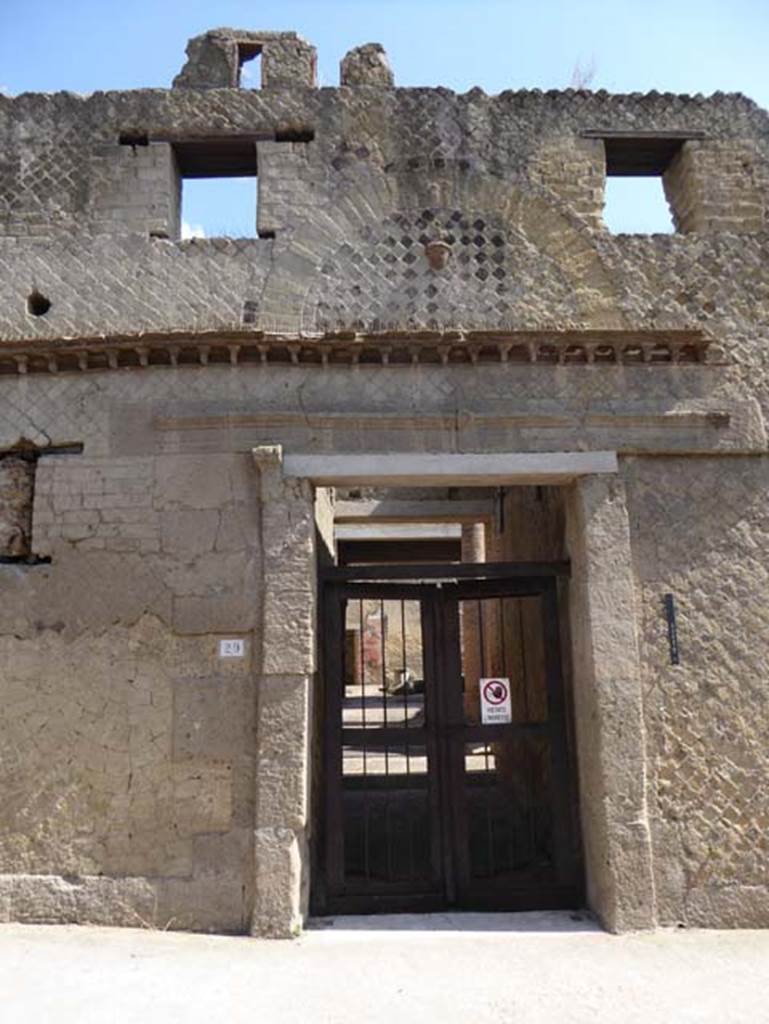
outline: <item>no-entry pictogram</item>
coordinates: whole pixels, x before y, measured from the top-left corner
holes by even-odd
[[[502,724],[511,722],[511,695],[509,678],[504,677],[480,678],[481,716],[482,724]]]

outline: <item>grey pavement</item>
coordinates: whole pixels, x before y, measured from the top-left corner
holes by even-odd
[[[764,1024],[769,1021],[769,931],[667,931],[619,936],[609,936],[588,920],[575,920],[567,913],[496,915],[469,914],[343,918],[315,923],[298,941],[276,941],[143,930],[64,926],[0,925],[0,1024],[195,1024],[199,1022],[292,1024],[299,1021],[317,1024],[400,1024],[514,1022],[521,1024],[592,1022],[676,1024]]]

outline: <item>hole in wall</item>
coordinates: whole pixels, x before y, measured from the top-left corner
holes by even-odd
[[[670,209],[664,193],[662,178],[658,176],[608,176],[605,183],[605,198],[603,218],[608,230],[613,233],[648,234],[671,233],[675,231]]]
[[[257,185],[256,143],[253,137],[234,137],[222,139],[201,139],[175,143],[174,150],[181,183],[181,238],[224,237],[251,238],[256,236]]]
[[[139,146],[144,147],[149,146],[149,139],[146,132],[128,131],[119,133],[119,144],[135,147]]]
[[[314,141],[315,135],[314,129],[298,127],[300,128],[289,128],[279,129],[275,134],[275,142],[282,142],[307,143]]]
[[[672,213],[666,198],[663,183],[664,177],[687,138],[698,137],[702,133],[680,131],[658,134],[642,132],[638,133],[619,131],[603,136],[606,166],[605,199],[603,218],[606,226],[612,233],[649,234],[668,234],[676,231]],[[596,132],[585,133],[590,137],[596,137]]]
[[[241,88],[252,89],[260,89],[262,84],[262,50],[261,45],[243,43],[238,45],[238,84]]]
[[[51,303],[49,299],[35,288],[28,296],[26,302],[26,306],[28,314],[38,317],[47,314],[51,307]]]
[[[256,236],[257,192],[255,177],[182,179],[181,234],[182,239],[216,237],[251,238]]]

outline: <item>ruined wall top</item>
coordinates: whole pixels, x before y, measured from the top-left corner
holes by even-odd
[[[248,31],[229,28],[218,28],[193,38],[186,44],[187,62],[174,80],[173,87],[198,89],[239,87],[241,83],[241,66],[247,61],[261,54],[262,61],[261,87],[266,88],[292,86],[315,87],[317,63],[315,48],[294,32]]]
[[[317,337],[328,332],[562,330],[612,330],[643,323],[647,329],[687,329],[718,317],[709,287],[693,298],[682,288],[643,311],[635,291],[641,266],[672,260],[671,289],[679,266],[703,267],[703,244],[721,260],[728,247],[752,265],[764,267],[769,225],[769,115],[742,94],[682,95],[655,92],[623,95],[583,90],[507,90],[491,97],[477,87],[461,95],[445,88],[397,88],[384,48],[373,42],[354,47],[340,62],[340,87],[317,88],[315,48],[295,33],[217,28],[189,40],[186,62],[170,89],[0,96],[0,346],[26,340],[122,336],[140,332],[258,330]],[[249,238],[180,239],[184,183],[190,178],[250,176],[258,196],[255,230]],[[676,225],[674,235],[613,236],[603,221],[604,186],[611,176],[651,175],[660,179]],[[259,56],[262,80],[252,89],[241,67]]]

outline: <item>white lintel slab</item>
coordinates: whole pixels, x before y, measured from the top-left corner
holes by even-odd
[[[334,519],[336,523],[388,523],[395,524],[399,522],[444,523],[478,522],[490,520],[494,514],[494,503],[492,499],[480,500],[395,500],[387,498],[374,500],[357,499],[337,500],[334,507]]]
[[[334,534],[337,540],[402,540],[461,539],[462,531],[462,524],[440,523],[426,523],[375,524],[356,523],[352,524],[335,525]]]
[[[285,476],[306,478],[319,485],[353,486],[358,485],[413,486],[479,486],[517,484],[560,484],[584,476],[618,472],[617,453],[612,451],[584,452],[506,453],[440,453],[336,454],[330,455],[284,454],[283,471]]]

